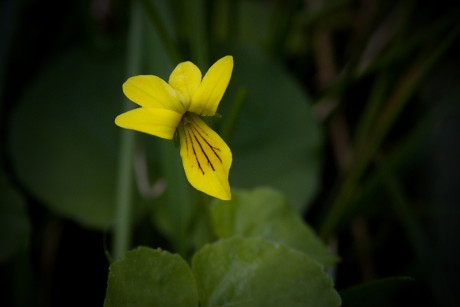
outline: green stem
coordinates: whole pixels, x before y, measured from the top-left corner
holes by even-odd
[[[176,48],[176,44],[167,30],[164,24],[161,20],[160,15],[150,0],[142,0],[143,8],[147,15],[150,21],[156,30],[161,42],[169,56],[172,63],[179,63],[182,59],[179,53]]]
[[[212,14],[212,29],[211,27],[212,35],[214,40],[219,42],[223,42],[227,41],[230,31],[230,24],[229,20],[230,16],[229,12],[230,10],[230,6],[233,1],[227,0],[215,0],[214,3],[214,10]]]
[[[388,51],[383,52],[365,67],[359,74],[362,77],[376,72],[387,67],[391,64],[409,57],[416,51],[420,49],[430,41],[436,41],[438,37],[443,37],[447,31],[450,33],[455,32],[455,28],[458,22],[458,13],[455,11],[450,12],[452,13],[447,14],[434,23],[427,23],[426,25],[422,25],[420,29],[413,35],[408,37],[401,37],[398,35],[392,43]],[[403,23],[399,28],[405,27]],[[403,20],[408,19],[403,17]]]
[[[212,21],[211,29],[212,33],[213,40],[218,43],[232,43],[236,41],[238,32],[238,12],[239,0],[215,0],[214,3],[214,9],[211,15]]]
[[[368,135],[372,128],[372,124],[374,123],[383,104],[384,103],[385,93],[388,87],[388,81],[389,79],[385,71],[378,76],[377,80],[374,84],[371,92],[369,101],[366,105],[365,109],[361,117],[357,127],[356,132],[354,143],[356,150],[359,152],[365,147]]]
[[[240,87],[237,92],[234,100],[232,104],[228,115],[222,125],[221,131],[221,135],[224,140],[230,141],[236,125],[236,123],[240,115],[243,104],[247,95],[247,91],[245,87]]]
[[[407,103],[411,95],[436,62],[456,38],[460,31],[460,26],[457,26],[450,34],[430,55],[423,57],[413,65],[403,77],[401,82],[387,102],[386,106],[375,126],[374,133],[369,139],[369,144],[362,153],[357,155],[356,162],[333,199],[320,228],[320,235],[326,240],[336,228],[348,206],[361,177],[377,152],[383,140],[387,134],[403,108]]]
[[[131,211],[133,198],[133,159],[135,143],[135,134],[131,131],[122,129],[119,153],[117,186],[116,190],[115,207],[115,223],[113,237],[113,256],[115,260],[120,259],[130,247],[132,231]],[[127,72],[129,76],[139,73],[141,60],[142,26],[142,12],[139,1],[133,0],[131,10],[131,24],[129,34],[127,68]],[[123,109],[127,110],[133,106],[129,101],[125,100],[123,104]]]
[[[206,29],[206,17],[205,4],[203,0],[184,0],[183,4],[186,9],[185,11],[188,19],[187,18],[189,33],[189,40],[191,51],[192,58],[194,59],[198,67],[203,69],[208,67],[208,45]]]
[[[191,188],[185,176],[181,160],[178,151],[171,142],[161,141],[160,148],[162,167],[162,173],[166,180],[167,186],[164,196],[165,202],[161,205],[164,205],[165,219],[170,226],[168,236],[175,251],[184,256],[185,256],[190,245],[189,239],[190,235],[188,231],[192,213],[194,192]]]

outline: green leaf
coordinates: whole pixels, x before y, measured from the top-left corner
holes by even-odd
[[[337,257],[331,254],[309,226],[305,224],[299,214],[292,209],[287,203],[284,195],[270,188],[258,188],[251,190],[234,190],[232,200],[228,202],[218,201],[213,204],[210,209],[213,228],[218,238],[224,238],[232,236],[253,237],[260,237],[275,243],[280,243],[305,253],[315,260],[324,265],[331,265],[337,261]]]
[[[196,278],[201,302],[201,306],[249,306],[253,307],[262,306],[266,307],[273,306],[316,306],[328,307],[340,305],[340,298],[334,289],[332,281],[317,263],[304,254],[278,244],[274,244],[264,240],[253,238],[232,238],[221,240],[211,245],[207,245],[195,254],[192,263],[192,268]]]
[[[0,173],[0,263],[4,263],[20,252],[25,250],[28,246],[29,242],[30,228],[30,224],[26,209],[26,204],[20,193],[8,182],[3,173]]]
[[[115,306],[159,306],[163,307],[174,306],[198,306],[198,297],[196,284],[189,266],[180,256],[159,250],[155,250],[144,247],[140,247],[135,250],[127,252],[122,260],[110,264],[107,291],[104,306],[108,307]]]
[[[22,184],[51,210],[87,226],[102,229],[107,227],[113,218],[114,189],[116,174],[116,161],[118,129],[113,122],[118,113],[123,96],[121,85],[124,80],[123,57],[119,53],[100,54],[90,53],[80,49],[76,49],[55,60],[45,69],[25,93],[22,100],[13,113],[10,124],[11,135],[9,148],[15,170]]]
[[[247,90],[247,95],[242,107],[240,115],[236,123],[234,132],[229,142],[234,159],[230,175],[230,181],[232,186],[243,188],[251,188],[262,185],[271,186],[278,189],[284,193],[293,207],[300,211],[304,211],[317,191],[320,165],[321,130],[313,115],[309,98],[281,66],[277,65],[261,54],[253,50],[240,50],[234,52],[234,70],[228,91],[218,110],[223,114],[223,120],[230,112],[231,104],[241,87]]]

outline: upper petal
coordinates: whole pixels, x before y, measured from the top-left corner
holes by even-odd
[[[116,117],[115,124],[123,128],[131,129],[167,139],[172,139],[176,129],[183,115],[173,110],[154,108],[148,108],[140,107],[142,108],[137,108],[124,113]]]
[[[208,70],[199,86],[192,97],[191,104],[188,111],[201,115],[207,115],[211,116],[215,114],[218,106],[230,80],[233,68],[233,56],[225,56],[213,64]]]
[[[190,102],[193,95],[200,84],[202,76],[201,72],[198,67],[191,62],[189,61],[178,64],[171,74],[169,78],[169,83],[176,91],[179,95],[180,100],[181,100],[186,108],[187,109],[189,108]]]
[[[210,128],[197,116],[190,114],[185,117],[179,127],[180,141],[180,152],[187,179],[194,188],[212,196],[224,200],[231,200],[231,194],[228,176],[232,161],[232,153],[226,143]]]
[[[159,77],[151,75],[141,75],[137,76],[131,77],[123,84],[123,93],[132,101],[143,107],[152,108],[162,108],[175,111],[182,114],[187,110],[181,103],[174,89],[167,83]]]

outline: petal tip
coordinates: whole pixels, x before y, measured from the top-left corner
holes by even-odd
[[[115,125],[119,127],[122,127],[121,122],[121,118],[122,114],[121,114],[117,116],[116,116],[114,120]]]
[[[233,60],[233,56],[231,55],[227,55],[223,57],[219,60],[218,59],[218,63],[219,61],[226,62],[231,66],[232,69],[233,67],[234,62]]]
[[[232,63],[233,61],[233,56],[231,55],[227,55],[221,58],[224,59],[231,61]]]
[[[201,189],[197,189],[204,193],[217,199],[224,201],[230,201],[232,198],[231,192],[229,191],[208,191]]]
[[[231,194],[229,191],[228,195],[222,196],[224,197],[217,197],[221,200],[226,201],[230,201],[232,198]]]

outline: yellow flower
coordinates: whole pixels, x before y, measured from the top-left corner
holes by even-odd
[[[123,91],[126,96],[140,107],[117,116],[115,122],[118,126],[146,133],[166,139],[172,139],[177,129],[180,139],[180,154],[187,179],[194,188],[217,198],[224,200],[232,199],[228,177],[233,155],[227,145],[198,115],[205,116],[213,116],[228,85],[233,69],[233,56],[225,56],[212,65],[203,78],[201,72],[197,66],[190,62],[179,63],[170,76],[168,83],[156,76],[150,75],[142,75],[129,78],[123,85]]]

